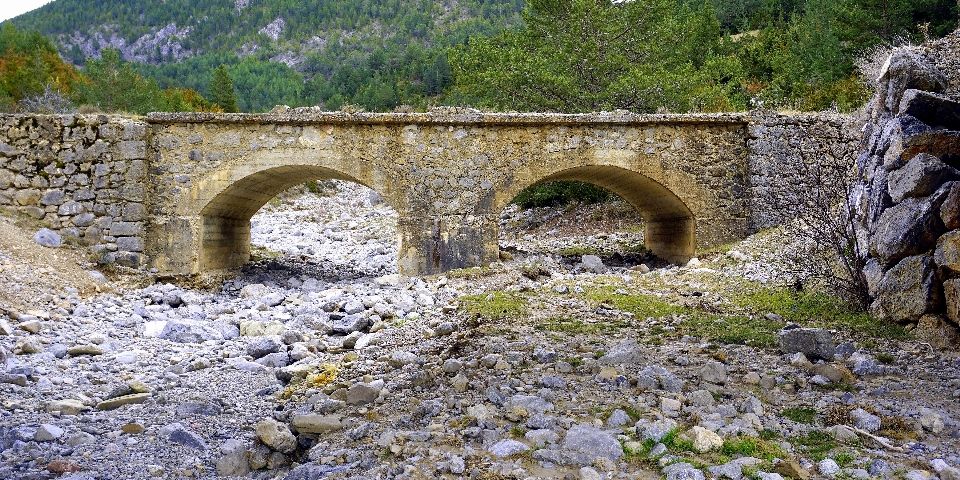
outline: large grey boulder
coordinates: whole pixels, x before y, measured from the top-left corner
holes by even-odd
[[[940,218],[939,205],[930,198],[926,199],[908,198],[898,205],[884,211],[870,240],[870,253],[878,259],[882,265],[889,266],[908,256],[924,252],[932,248],[941,234],[946,230]]]
[[[894,52],[882,68],[879,80],[878,92],[886,109],[891,112],[897,112],[903,94],[909,89],[915,89],[938,93],[942,92],[948,87],[947,77],[938,69],[930,63],[926,57],[919,53],[908,49],[901,49]]]
[[[616,462],[624,453],[622,447],[614,434],[587,424],[579,424],[573,426],[567,433],[559,447],[563,450],[589,455],[593,458],[603,457]]]
[[[894,203],[900,203],[903,199],[911,197],[925,197],[933,193],[946,182],[960,178],[960,171],[948,165],[936,157],[926,153],[922,153],[915,156],[900,169],[890,172],[888,186],[890,197]]]
[[[898,116],[910,115],[932,126],[941,126],[951,130],[960,130],[960,103],[948,97],[930,92],[916,89],[908,89],[903,93],[897,114]]]
[[[932,258],[928,256],[911,256],[902,260],[886,273],[878,286],[876,299],[871,306],[871,312],[879,318],[898,323],[916,322],[923,314],[937,310],[940,305],[941,299],[935,280],[935,272]]]
[[[780,349],[785,353],[803,353],[808,359],[815,359],[832,360],[836,349],[832,334],[828,330],[813,328],[803,328],[795,324],[789,324],[776,335]]]

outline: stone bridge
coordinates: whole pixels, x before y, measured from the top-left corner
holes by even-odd
[[[360,183],[379,193],[399,214],[399,270],[408,275],[430,274],[497,261],[498,215],[518,193],[534,184],[556,180],[577,180],[605,187],[630,203],[644,217],[646,246],[671,262],[685,262],[700,248],[740,239],[771,223],[777,212],[768,212],[757,194],[778,184],[777,164],[786,158],[847,154],[859,138],[846,118],[814,115],[792,117],[774,114],[636,115],[621,112],[593,114],[494,114],[469,111],[419,114],[332,113],[301,109],[269,114],[151,114],[144,119],[100,116],[4,116],[0,136],[0,203],[11,205],[130,264],[152,266],[163,274],[186,275],[241,266],[250,256],[250,218],[269,200],[287,188],[312,180],[339,179]]]

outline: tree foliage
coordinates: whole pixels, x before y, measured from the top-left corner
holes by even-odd
[[[232,78],[224,65],[220,65],[214,72],[210,85],[209,92],[209,101],[222,108],[224,112],[231,113],[239,111],[237,103],[237,99]]]
[[[0,31],[0,111],[14,111],[20,102],[27,98],[40,96],[54,92],[69,96],[80,78],[78,72],[70,65],[62,61],[53,43],[38,32],[23,33],[10,23],[4,23]]]

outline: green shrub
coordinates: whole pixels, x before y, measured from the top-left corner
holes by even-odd
[[[572,181],[558,181],[535,185],[524,190],[513,199],[512,203],[516,204],[525,209],[543,207],[564,205],[573,202],[588,204],[601,203],[610,199],[614,196],[612,193],[598,186],[588,183]]]

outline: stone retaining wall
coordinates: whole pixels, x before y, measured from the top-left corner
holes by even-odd
[[[938,348],[960,345],[960,335],[956,326],[960,321],[960,169],[960,104],[955,97],[944,95],[948,87],[947,78],[921,50],[904,49],[893,54],[881,79],[879,88],[868,109],[870,120],[864,130],[863,149],[856,161],[857,184],[850,199],[857,208],[858,239],[870,254],[864,270],[873,299],[872,313],[892,322],[920,325],[918,335]]]
[[[749,155],[751,219],[750,227],[752,232],[778,225],[787,220],[792,212],[780,208],[786,199],[809,194],[812,180],[805,172],[804,165],[838,166],[849,165],[857,155],[861,141],[861,124],[853,116],[827,113],[780,114],[770,111],[753,111],[751,115],[747,142]]]
[[[60,233],[66,241],[89,246],[106,260],[133,267],[143,265],[141,254],[145,245],[144,228],[146,217],[147,144],[148,124],[127,118],[102,115],[64,115],[58,116],[0,115],[0,206],[15,210]]]

